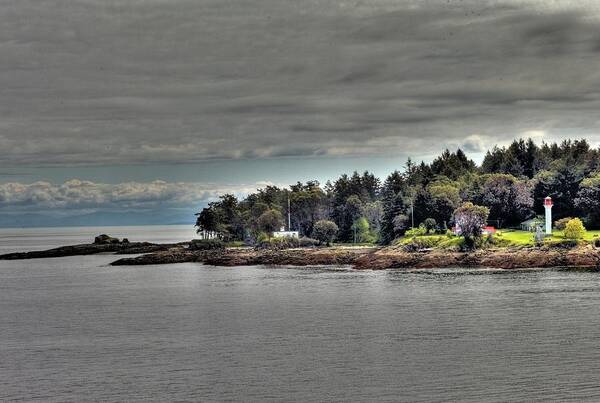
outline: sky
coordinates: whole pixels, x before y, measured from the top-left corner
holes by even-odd
[[[4,0],[0,12],[0,226],[83,224],[92,217],[111,225],[137,211],[139,223],[193,222],[193,213],[226,191],[241,196],[266,184],[285,185],[306,179],[333,180],[342,173],[368,169],[382,178],[395,169],[402,169],[407,158],[429,161],[446,148],[460,148],[479,163],[487,149],[523,136],[546,142],[583,137],[596,147],[600,142],[600,68],[600,1],[313,0]]]

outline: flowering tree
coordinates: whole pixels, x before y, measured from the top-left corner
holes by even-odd
[[[470,245],[474,244],[475,239],[481,236],[483,227],[486,223],[489,214],[489,210],[487,207],[475,205],[470,202],[466,202],[454,211],[455,224],[460,230],[465,239]]]

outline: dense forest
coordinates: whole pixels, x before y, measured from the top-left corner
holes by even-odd
[[[336,224],[337,240],[341,242],[375,242],[386,244],[399,237],[414,224],[443,229],[453,225],[453,212],[465,201],[489,208],[488,224],[501,228],[518,226],[520,222],[543,212],[543,197],[550,196],[554,201],[554,218],[581,217],[588,228],[600,228],[600,150],[591,148],[585,140],[566,140],[559,144],[555,143],[538,145],[530,139],[520,139],[505,147],[495,147],[487,152],[481,166],[477,166],[460,148],[455,152],[445,151],[429,164],[423,162],[416,164],[409,159],[402,171],[394,171],[383,181],[368,172],[343,175],[334,181],[321,185],[318,181],[299,182],[286,189],[268,186],[240,200],[229,194],[224,195],[197,214],[197,225],[199,233],[218,237],[230,241],[237,240],[252,243],[287,224],[288,203],[290,207],[291,229],[299,231],[301,236],[311,236],[315,230],[315,224],[326,219]]]

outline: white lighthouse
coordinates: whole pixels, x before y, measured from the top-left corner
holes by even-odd
[[[549,196],[544,199],[545,217],[545,232],[548,236],[552,234],[552,210],[553,204],[552,200]]]

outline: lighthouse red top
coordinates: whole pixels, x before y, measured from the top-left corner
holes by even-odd
[[[553,205],[552,199],[549,196],[544,199],[544,206],[552,207]]]

